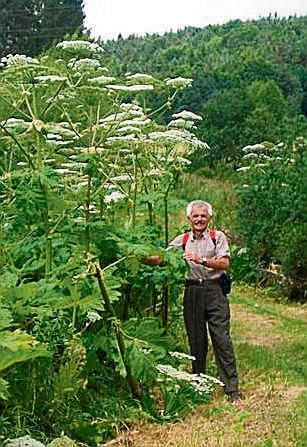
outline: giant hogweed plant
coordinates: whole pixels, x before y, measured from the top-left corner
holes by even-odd
[[[291,145],[282,142],[277,144],[266,142],[260,144],[250,145],[243,147],[242,166],[237,170],[242,180],[238,190],[238,196],[240,200],[240,217],[238,230],[244,238],[246,245],[239,253],[233,267],[242,275],[258,276],[259,282],[268,282],[282,287],[290,298],[306,300],[306,250],[297,250],[297,247],[304,247],[305,224],[304,217],[304,184],[303,180],[306,176],[306,138],[298,137]],[[252,272],[251,265],[255,266]]]
[[[102,373],[112,366],[122,380],[127,383],[133,395],[141,399],[157,378],[156,362],[167,360],[166,338],[153,336],[157,329],[155,320],[149,321],[148,331],[136,336],[135,326],[127,325],[131,318],[144,319],[157,309],[157,289],[163,289],[167,277],[174,285],[178,282],[176,274],[183,268],[173,253],[167,253],[169,266],[156,271],[141,265],[139,259],[152,252],[161,252],[161,248],[152,243],[152,236],[159,237],[157,210],[164,212],[164,246],[168,241],[168,196],[195,151],[206,151],[208,147],[194,136],[195,122],[202,118],[189,111],[178,112],[167,126],[158,125],[154,118],[170,106],[177,94],[193,80],[182,78],[159,80],[145,73],[128,74],[120,78],[113,76],[103,64],[102,47],[86,41],[65,41],[38,60],[20,55],[10,56],[3,60],[6,66],[1,73],[0,149],[1,285],[0,295],[3,320],[0,345],[8,360],[1,356],[0,367],[6,379],[10,379],[10,366],[16,364],[14,374],[21,374],[18,363],[32,358],[35,372],[42,363],[49,373],[45,388],[28,385],[33,395],[39,393],[46,401],[41,410],[46,420],[70,425],[71,411],[67,411],[67,399],[80,399],[88,381],[94,386],[93,371]],[[169,100],[155,111],[146,107],[147,96],[163,89],[169,92]],[[73,368],[64,346],[77,346],[82,359]],[[1,378],[1,399],[7,398],[7,382]],[[29,409],[32,414],[38,411],[33,399]],[[39,356],[46,356],[45,360],[34,360]],[[88,363],[83,361],[86,350]]]

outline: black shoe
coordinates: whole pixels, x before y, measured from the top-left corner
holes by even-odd
[[[233,402],[237,402],[242,400],[242,396],[241,395],[238,391],[234,391],[226,393],[227,395],[228,400],[233,403]]]

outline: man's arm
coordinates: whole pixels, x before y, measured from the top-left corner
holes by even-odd
[[[225,270],[229,267],[230,261],[229,262],[229,257],[225,256],[224,257],[217,258],[219,257],[206,258],[206,261],[205,266],[211,268],[218,270]],[[191,261],[197,264],[203,264],[203,257],[200,257],[197,255],[189,253],[184,253],[184,258],[189,261]]]

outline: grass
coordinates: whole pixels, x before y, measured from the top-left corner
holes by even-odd
[[[221,390],[216,391],[211,403],[198,407],[187,417],[176,424],[136,426],[116,440],[112,440],[112,446],[149,447],[244,447],[248,446],[263,447],[302,447],[307,445],[307,384],[306,380],[307,348],[307,333],[306,329],[307,315],[307,308],[274,301],[267,291],[244,286],[236,286],[231,296],[232,322],[232,333],[241,380],[241,387],[245,397],[239,408],[233,406],[226,401]]]

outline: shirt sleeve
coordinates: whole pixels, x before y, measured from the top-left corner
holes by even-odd
[[[231,258],[230,251],[227,239],[225,235],[222,231],[217,231],[216,238],[216,256],[219,258],[224,257],[226,257]]]
[[[182,234],[178,236],[169,243],[167,247],[167,250],[175,247],[178,248],[182,248],[182,246],[183,234]]]

